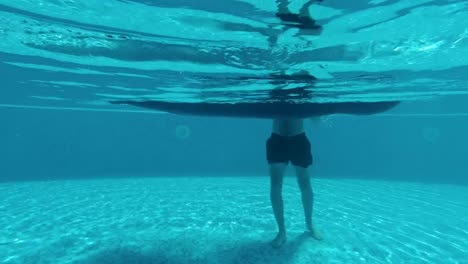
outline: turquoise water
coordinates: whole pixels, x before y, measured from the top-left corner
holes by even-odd
[[[468,166],[467,116],[468,68],[468,1],[433,0],[389,1],[316,1],[308,9],[321,29],[300,30],[296,25],[282,23],[275,15],[277,7],[274,0],[202,1],[188,0],[119,0],[99,1],[53,0],[0,1],[0,263],[421,263],[468,263]],[[172,102],[257,103],[269,100],[271,90],[279,87],[287,91],[297,88],[310,92],[313,96],[288,98],[293,102],[371,102],[399,100],[402,104],[388,112],[366,117],[336,115],[306,120],[306,130],[312,144],[314,164],[311,170],[314,195],[314,223],[323,236],[323,241],[315,241],[303,235],[304,226],[300,195],[292,169],[288,170],[283,191],[288,241],[282,248],[274,250],[268,243],[277,233],[270,203],[268,169],[265,158],[265,141],[271,132],[271,120],[180,116],[108,103],[113,100],[159,100]],[[292,1],[288,7],[296,14],[307,1]]]
[[[2,263],[465,263],[467,240],[467,221],[459,216],[467,215],[466,198],[467,188],[429,184],[378,181],[318,179],[313,181],[316,192],[316,223],[323,232],[324,240],[319,242],[303,236],[303,222],[300,194],[293,178],[287,178],[284,186],[285,212],[288,216],[289,243],[277,251],[268,246],[269,239],[274,237],[275,224],[270,212],[268,178],[248,177],[205,178],[195,175],[184,178],[150,178],[13,183],[0,185],[4,216],[2,221],[5,237],[13,240],[2,241]]]
[[[467,29],[465,23],[467,1],[427,1],[356,1],[352,4],[339,1],[325,1],[314,4],[308,9],[322,30],[301,30],[289,25],[283,26],[275,16],[276,6],[275,1],[228,1],[222,4],[214,1],[75,1],[0,1],[2,72],[23,74],[7,74],[6,83],[16,89],[2,89],[0,105],[9,105],[113,109],[106,101],[114,99],[153,99],[188,102],[256,102],[264,100],[273,86],[268,74],[308,72],[319,80],[313,87],[314,93],[313,101],[349,101],[410,100],[440,96],[462,96],[466,94],[466,55],[468,51]],[[285,88],[311,86],[310,80],[299,79],[285,83]],[[291,10],[297,12],[306,1],[292,1]]]

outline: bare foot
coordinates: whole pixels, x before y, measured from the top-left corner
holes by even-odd
[[[322,236],[320,234],[315,228],[311,227],[309,227],[307,231],[305,233],[311,237],[315,239],[320,241],[321,239],[322,241]]]
[[[280,232],[271,242],[271,246],[274,248],[280,248],[286,241],[286,234]]]

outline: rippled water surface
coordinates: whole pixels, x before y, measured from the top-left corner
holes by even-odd
[[[8,106],[62,107],[106,110],[124,107],[108,105],[108,101],[115,99],[149,99],[177,102],[261,102],[269,99],[269,91],[277,86],[285,89],[298,88],[313,91],[313,97],[291,99],[298,101],[360,101],[411,100],[437,96],[461,95],[468,93],[468,55],[467,1],[433,0],[389,1],[315,1],[307,8],[318,26],[311,29],[299,29],[297,25],[282,23],[275,15],[277,7],[274,1],[258,0],[230,1],[156,0],[117,0],[101,1],[47,0],[0,0],[0,66],[3,82],[0,92],[0,105]],[[292,1],[290,9],[297,13],[306,1]]]

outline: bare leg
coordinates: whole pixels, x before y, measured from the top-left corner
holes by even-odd
[[[295,166],[298,184],[301,191],[302,200],[304,211],[306,228],[310,235],[314,238],[320,240],[321,238],[317,231],[314,228],[312,223],[313,201],[313,192],[311,186],[309,173],[307,168]]]
[[[282,186],[284,174],[287,164],[279,163],[270,164],[270,176],[271,182],[270,197],[274,214],[278,227],[279,232],[275,239],[271,242],[273,247],[277,248],[286,242],[286,232],[284,220],[284,214],[282,194]]]

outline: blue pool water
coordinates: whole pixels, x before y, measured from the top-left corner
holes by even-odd
[[[467,220],[460,217],[468,213],[465,205],[467,188],[442,185],[363,180],[341,180],[319,179],[313,181],[316,192],[316,223],[325,238],[319,242],[303,236],[303,220],[299,193],[293,178],[287,178],[284,188],[284,198],[288,216],[289,242],[282,249],[274,250],[267,243],[274,235],[275,225],[270,213],[268,179],[264,177],[241,176],[209,178],[192,175],[184,178],[144,178],[11,183],[1,185],[1,196],[5,208],[2,223],[6,240],[2,242],[2,262],[7,263],[464,263],[467,245]]]
[[[275,1],[271,0],[120,0],[98,1],[54,0],[0,0],[0,263],[427,263],[468,263],[468,143],[467,108],[468,78],[468,1],[438,0]],[[277,230],[270,202],[268,168],[265,155],[265,142],[271,132],[271,119],[181,116],[123,105],[109,104],[115,100],[152,100],[183,103],[259,103],[272,101],[272,92],[280,87],[290,103],[316,103],[402,101],[395,109],[372,116],[331,115],[305,120],[305,130],[311,142],[314,160],[311,170],[314,199],[313,222],[324,238],[319,242],[305,236],[301,196],[292,167],[287,171],[283,189],[288,242],[278,250],[269,245]],[[316,23],[314,28],[300,29],[299,25],[283,22],[275,16],[279,4],[287,4],[292,13],[308,11]]]

